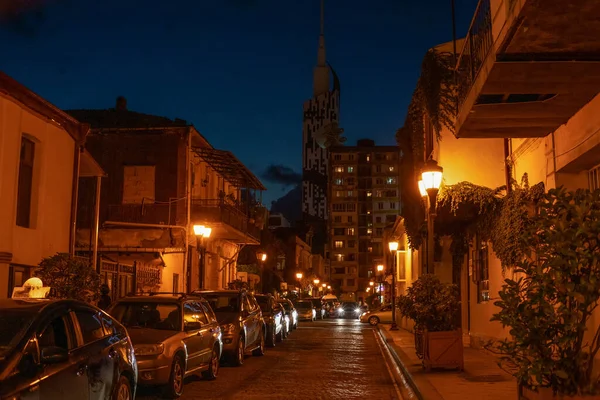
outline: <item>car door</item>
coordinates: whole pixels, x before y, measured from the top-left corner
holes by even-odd
[[[36,334],[36,338],[40,352],[38,358],[40,365],[39,386],[31,388],[31,392],[39,391],[39,398],[53,400],[72,399],[89,399],[89,383],[87,373],[87,365],[88,361],[86,352],[79,346],[75,330],[68,309],[49,316],[48,320]],[[66,349],[68,353],[68,359],[61,362],[43,361],[43,354],[56,349]]]
[[[90,400],[103,400],[111,397],[115,386],[118,382],[119,366],[119,361],[118,342],[115,342],[105,328],[102,321],[102,314],[96,309],[80,307],[72,311],[72,316],[81,350],[87,357],[86,364],[89,387],[89,396]]]
[[[258,343],[259,337],[260,328],[262,325],[262,316],[260,311],[260,307],[255,299],[249,295],[244,295],[244,304],[247,308],[249,312],[248,321],[248,345],[254,345]]]
[[[391,306],[388,305],[381,308],[381,309],[377,314],[377,315],[382,323],[391,323],[392,319],[392,310]]]
[[[219,342],[220,328],[216,317],[210,305],[205,299],[199,302],[202,307],[205,314],[207,318],[208,322],[206,326],[207,334],[207,345],[209,350],[212,350],[215,344]],[[218,351],[221,353],[222,349],[219,343]],[[212,353],[209,353],[208,361],[209,363]]]
[[[205,320],[204,312],[201,307],[194,301],[186,301],[183,305],[183,324],[185,333],[185,337],[184,341],[188,352],[187,371],[193,371],[201,367],[206,361],[204,360],[206,351],[205,340],[204,338],[205,334],[202,327],[202,319],[199,318],[201,314]]]

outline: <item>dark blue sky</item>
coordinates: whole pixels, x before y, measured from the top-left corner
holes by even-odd
[[[189,120],[218,148],[231,150],[262,179],[270,190],[265,194],[266,204],[286,193],[284,186],[264,180],[263,172],[270,163],[288,166],[299,172],[301,167],[302,103],[312,95],[312,69],[316,61],[319,21],[319,0],[197,0],[193,1],[121,0],[55,0],[36,13],[25,13],[20,20],[9,23],[4,19],[0,31],[0,69],[61,108],[112,108],[118,95],[126,96],[130,110]],[[333,65],[341,80],[341,123],[350,144],[363,137],[374,138],[378,144],[393,144],[395,130],[401,126],[418,76],[423,55],[432,45],[452,40],[450,0],[326,0],[326,40],[328,61]],[[464,36],[478,0],[456,0],[458,36]]]

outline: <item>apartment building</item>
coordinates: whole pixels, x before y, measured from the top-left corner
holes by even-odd
[[[395,146],[377,146],[372,139],[360,139],[355,146],[334,147],[330,149],[329,162],[330,167],[329,196],[329,239],[330,279],[332,287],[357,299],[365,296],[369,280],[375,276],[376,266],[383,263],[384,251],[383,235],[386,225],[394,223],[401,207],[399,178],[400,154],[399,148]]]

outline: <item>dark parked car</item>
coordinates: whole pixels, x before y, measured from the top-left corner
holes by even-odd
[[[298,313],[295,308],[291,300],[283,298],[285,299],[279,299],[278,302],[283,306],[285,315],[289,318],[290,331],[298,328]]]
[[[223,348],[220,328],[215,315],[207,301],[198,296],[187,296],[183,294],[166,294],[162,293],[121,298],[110,306],[109,312],[127,328],[134,345],[139,371],[139,383],[145,385],[158,385],[164,387],[166,395],[170,398],[177,398],[183,393],[184,377],[200,373],[205,379],[216,379],[219,368],[219,362]]]
[[[96,307],[74,300],[28,300],[4,299],[0,302],[0,399],[79,399],[102,400],[107,399],[132,400],[135,396],[138,373],[134,350],[126,329],[117,321]]]
[[[254,356],[263,356],[265,348],[266,330],[261,310],[256,300],[252,294],[244,290],[199,290],[192,292],[202,296],[209,302],[216,315],[221,327],[224,353],[236,366],[243,365],[245,354],[251,351]]]
[[[255,297],[261,309],[266,328],[266,341],[267,345],[272,347],[275,346],[275,342],[281,342],[285,335],[283,322],[284,315],[282,309],[271,295],[263,295],[257,294]]]

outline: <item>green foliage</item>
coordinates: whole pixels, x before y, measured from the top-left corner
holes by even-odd
[[[458,287],[455,285],[442,283],[436,275],[430,274],[424,274],[407,289],[407,294],[399,296],[398,301],[398,305],[401,313],[414,321],[417,327],[426,329],[433,332],[440,331],[451,331],[458,328],[456,316],[460,311],[460,305]]]
[[[92,303],[98,300],[100,293],[100,277],[87,260],[72,257],[66,253],[57,253],[57,254],[43,259],[35,272],[35,276],[40,278],[45,286],[52,288],[52,297],[62,299],[74,299]]]
[[[590,319],[600,300],[600,191],[590,192],[584,189],[569,193],[560,187],[542,195],[538,205],[538,213],[527,217],[520,233],[513,240],[521,244],[526,257],[517,263],[515,279],[506,279],[495,304],[501,310],[491,318],[510,328],[511,339],[501,342],[498,347],[504,355],[503,361],[517,366],[513,373],[520,384],[532,389],[539,387],[549,387],[556,393],[564,395],[589,394],[598,392],[598,376],[594,376],[593,360],[600,348],[600,326],[594,325],[592,332],[588,331]]]

